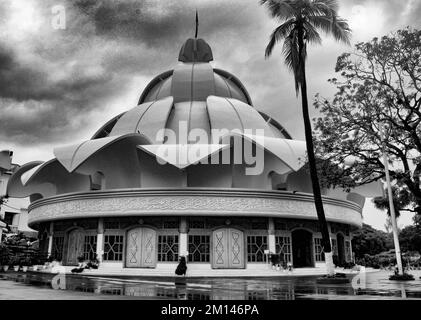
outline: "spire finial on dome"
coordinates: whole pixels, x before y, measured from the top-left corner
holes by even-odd
[[[213,60],[212,50],[208,44],[203,39],[197,38],[198,36],[199,19],[198,18],[198,11],[196,8],[195,29],[195,39],[190,38],[185,42],[180,51],[178,60],[182,62],[188,63],[197,62],[209,62]]]
[[[199,25],[198,12],[196,8],[196,18],[195,23],[196,21],[195,28],[195,39],[197,39],[198,33],[198,27]]]

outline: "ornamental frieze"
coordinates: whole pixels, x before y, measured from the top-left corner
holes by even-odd
[[[301,218],[317,219],[314,203],[307,199],[299,200],[290,200],[283,197],[278,199],[274,197],[258,197],[254,194],[248,197],[243,194],[239,196],[218,196],[213,193],[212,195],[201,194],[187,195],[173,195],[169,194],[147,195],[136,194],[136,196],[94,197],[83,197],[59,198],[30,208],[29,224],[38,223],[44,221],[77,218],[144,215],[191,215],[224,216],[228,215],[237,216],[247,216]],[[333,221],[361,225],[361,213],[347,206],[332,204],[324,204],[327,219]]]

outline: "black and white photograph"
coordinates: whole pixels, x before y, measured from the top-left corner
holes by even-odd
[[[0,303],[14,300],[67,300],[136,301],[146,308],[150,300],[152,317],[205,319],[210,317],[269,318],[264,302],[279,306],[293,300],[322,306],[323,301],[377,301],[391,303],[421,299],[421,0],[13,0],[0,0]]]

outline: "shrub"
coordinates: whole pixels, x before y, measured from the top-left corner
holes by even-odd
[[[4,244],[0,244],[0,265],[7,265],[10,263],[11,257],[11,253],[9,248]]]

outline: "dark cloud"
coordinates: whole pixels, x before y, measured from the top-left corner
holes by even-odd
[[[270,19],[265,9],[260,7],[257,0],[208,1],[132,0],[67,0],[59,3],[55,0],[27,0],[35,3],[42,23],[37,32],[27,31],[30,35],[12,38],[0,31],[0,140],[10,140],[19,145],[58,144],[80,138],[88,138],[106,119],[100,118],[116,101],[135,102],[149,79],[159,73],[171,68],[176,64],[178,51],[185,39],[193,36],[195,9],[199,10],[199,36],[205,38],[212,47],[216,65],[237,75],[249,91],[256,106],[277,119],[289,129],[294,137],[302,138],[299,102],[295,95],[292,76],[283,65],[280,47],[276,49],[272,58],[266,62],[264,58],[264,50],[270,33],[277,23]],[[412,6],[405,16],[399,15],[405,7],[400,0],[352,0],[340,4],[349,13],[354,6],[370,4],[384,8],[383,13],[391,29],[409,24],[416,26],[419,22],[421,7],[420,1],[412,1]],[[315,51],[311,48],[309,74],[314,75],[309,79],[310,97],[317,92],[329,92],[325,80],[331,76],[336,58],[343,49],[327,50],[323,48]],[[65,30],[51,30],[51,7],[60,3],[65,6],[67,26]],[[0,28],[8,28],[12,0],[0,1]],[[116,113],[126,110],[133,105],[122,105]],[[13,34],[15,30],[10,29],[5,31]]]
[[[17,143],[24,144],[59,141],[87,128],[87,115],[91,112],[107,108],[107,102],[116,96],[124,95],[134,76],[142,75],[151,78],[158,73],[170,68],[175,64],[179,48],[186,38],[193,35],[194,27],[195,6],[188,2],[124,1],[102,1],[86,0],[65,2],[67,26],[66,30],[58,31],[51,30],[49,23],[51,16],[51,7],[57,3],[51,0],[40,3],[39,10],[42,14],[42,23],[40,31],[30,39],[30,47],[23,50],[10,44],[0,43],[0,91],[2,114],[0,121],[0,138],[12,139]],[[234,3],[221,2],[217,3],[210,2],[198,6],[200,17],[200,35],[225,34],[227,30],[236,30],[239,34],[250,27],[249,20],[254,13],[246,10],[247,19],[241,16],[233,19]],[[12,112],[16,108],[29,112]],[[126,109],[132,106],[121,106]]]
[[[98,36],[104,36],[122,41],[133,41],[153,47],[173,47],[173,44],[178,44],[189,35],[193,36],[194,28],[195,7],[199,10],[200,22],[199,29],[201,37],[218,32],[222,32],[227,29],[232,30],[238,27],[238,32],[250,25],[249,20],[253,18],[253,12],[247,12],[247,16],[242,14],[249,5],[238,1],[212,2],[196,4],[192,1],[120,1],[110,1],[80,0],[73,5],[81,13],[89,16]]]
[[[0,96],[7,98],[13,98],[19,101],[30,99],[58,98],[59,97],[54,91],[43,88],[43,84],[46,80],[46,74],[43,72],[21,64],[16,59],[12,50],[0,46]]]

